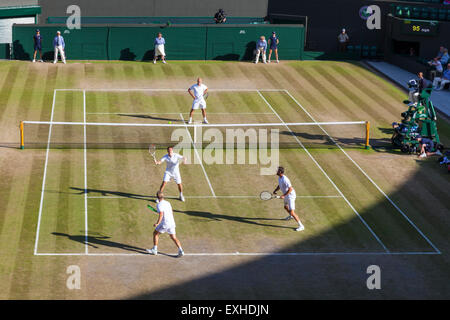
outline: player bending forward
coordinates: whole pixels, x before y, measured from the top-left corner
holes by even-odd
[[[157,207],[157,212],[159,215],[157,222],[152,226],[156,227],[153,234],[153,239],[154,245],[152,249],[145,249],[148,253],[153,255],[157,255],[157,248],[159,240],[159,235],[162,233],[168,233],[170,237],[178,248],[178,257],[185,255],[180,242],[176,237],[176,233],[175,231],[176,225],[174,220],[172,206],[168,201],[164,200],[164,196],[162,192],[158,190],[157,195],[158,202]]]
[[[163,181],[160,187],[160,192],[163,192],[167,182],[173,178],[178,187],[180,194],[180,200],[185,201],[183,194],[183,190],[181,177],[179,167],[181,159],[185,165],[187,159],[179,154],[173,152],[173,147],[168,147],[167,149],[168,153],[161,158],[161,160],[155,160],[155,163],[158,165],[163,162],[167,163],[165,172],[163,177]]]
[[[284,171],[285,171],[283,167],[278,167],[277,173],[278,177],[278,185],[272,194],[276,194],[278,190],[282,189],[283,195],[281,195],[281,199],[284,199],[284,209],[290,214],[284,219],[286,220],[295,219],[299,226],[294,231],[301,231],[305,229],[295,211],[295,205],[296,193],[288,177],[284,175]]]
[[[192,107],[190,112],[189,119],[188,123],[191,124],[192,122],[192,118],[194,111],[195,110],[199,108],[201,109],[203,117],[203,123],[207,124],[208,122],[206,118],[206,102],[204,97],[208,90],[207,86],[202,83],[202,78],[198,78],[197,83],[191,86],[188,90],[189,93],[194,100],[193,99]]]

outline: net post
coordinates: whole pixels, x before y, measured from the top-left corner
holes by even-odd
[[[22,120],[20,123],[20,149],[24,149],[24,124]]]
[[[365,126],[366,130],[365,149],[370,149],[370,142],[369,144],[370,136],[370,122],[368,121],[366,121]]]

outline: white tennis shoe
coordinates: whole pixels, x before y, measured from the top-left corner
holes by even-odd
[[[185,253],[184,252],[181,248],[180,250],[179,248],[177,257],[181,257],[184,256]]]
[[[306,228],[302,225],[300,226],[299,227],[294,230],[296,231],[302,231]]]
[[[294,218],[290,215],[285,218],[283,219],[287,221],[288,221]]]
[[[157,249],[151,248],[153,249],[146,249],[147,253],[151,254],[152,255],[157,255]]]
[[[185,199],[183,195],[180,195],[179,199],[181,200],[179,201],[185,202]]]

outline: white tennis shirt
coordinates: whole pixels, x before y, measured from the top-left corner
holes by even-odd
[[[195,98],[196,101],[203,99],[204,92],[208,89],[207,86],[202,83],[202,84],[199,85],[197,84],[192,85],[189,89],[193,91]]]
[[[157,211],[158,213],[163,212],[163,216],[162,220],[160,224],[163,228],[175,228],[176,226],[175,221],[173,216],[173,212],[171,204],[167,201],[165,200],[161,200],[157,205]]]
[[[284,195],[289,189],[292,185],[289,179],[286,175],[282,175],[284,176],[278,178],[278,182],[281,190]],[[295,198],[296,196],[295,189],[293,189],[291,193],[286,197],[290,198]]]
[[[166,168],[166,172],[168,172],[172,174],[179,172],[179,164],[181,159],[183,159],[183,156],[179,154],[175,153],[174,152],[171,158],[168,154],[167,154],[161,158],[160,162],[165,162],[167,163]]]

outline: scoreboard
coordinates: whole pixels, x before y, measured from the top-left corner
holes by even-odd
[[[415,35],[436,36],[439,32],[439,23],[436,21],[414,20],[404,20],[402,26],[402,33],[410,35]]]

